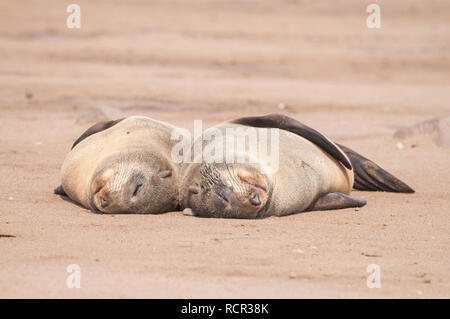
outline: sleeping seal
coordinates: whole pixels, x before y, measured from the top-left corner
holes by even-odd
[[[363,206],[367,202],[349,196],[353,187],[362,190],[373,190],[410,193],[414,192],[410,187],[393,176],[374,163],[342,145],[337,145],[317,131],[287,116],[274,114],[260,117],[246,117],[221,124],[205,131],[200,141],[204,150],[211,150],[214,142],[224,149],[217,152],[223,157],[221,161],[196,159],[191,163],[183,165],[180,184],[180,203],[186,214],[205,217],[238,218],[262,218],[273,215],[282,216],[309,210],[324,210]],[[228,149],[225,140],[215,141],[217,134],[211,134],[211,129],[226,137],[228,129],[244,129],[249,128],[269,128],[278,129],[278,170],[268,170],[265,161],[255,147],[250,147],[248,142],[243,148],[232,147]],[[243,163],[230,163],[229,159],[240,157],[254,160]],[[255,135],[258,141],[261,135]]]
[[[61,174],[62,184],[54,190],[56,194],[67,195],[70,199],[95,212],[110,213],[159,213],[176,210],[178,203],[178,187],[176,183],[178,179],[179,167],[171,162],[170,153],[173,145],[170,139],[171,133],[175,128],[169,124],[141,116],[134,116],[117,120],[98,123],[91,127],[76,140],[62,165]]]

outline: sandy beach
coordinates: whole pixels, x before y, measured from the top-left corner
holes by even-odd
[[[68,3],[59,1],[1,1],[0,13],[0,298],[418,298],[450,298],[450,149],[438,145],[425,133],[400,140],[392,138],[396,130],[431,118],[450,114],[450,3],[442,1],[377,1],[381,8],[381,29],[367,28],[367,1],[262,0],[198,1],[99,1],[77,0],[81,10],[81,29],[69,29],[66,25]],[[52,193],[60,181],[60,167],[74,140],[94,122],[131,115],[144,115],[192,130],[195,119],[203,120],[204,128],[238,117],[280,112],[289,115],[363,154],[416,189],[415,195],[354,191],[354,196],[368,200],[365,208],[321,211],[255,220],[193,218],[176,211],[159,215],[97,215]],[[67,289],[68,265],[77,264],[81,270],[81,288]],[[372,264],[380,266],[381,288],[368,288],[366,268]]]

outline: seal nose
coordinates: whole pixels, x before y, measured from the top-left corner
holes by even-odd
[[[106,208],[108,205],[108,201],[107,201],[102,197],[99,199],[101,200],[101,204],[102,208]]]
[[[257,206],[261,204],[261,202],[259,198],[259,196],[260,195],[256,194],[250,199],[250,203],[255,206]]]

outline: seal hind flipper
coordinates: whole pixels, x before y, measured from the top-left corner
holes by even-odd
[[[121,121],[126,118],[123,118],[115,120],[98,122],[86,130],[73,144],[71,149],[72,149],[83,140],[92,135],[107,129],[113,126]]]
[[[309,211],[328,210],[341,209],[345,208],[360,207],[364,206],[366,203],[366,201],[361,199],[357,199],[341,193],[326,193],[318,198],[314,204],[308,209]]]
[[[300,136],[308,140],[316,145],[340,162],[348,169],[353,169],[351,164],[345,155],[339,148],[323,135],[319,132],[290,117],[280,114],[270,114],[265,116],[245,117],[234,120],[231,123],[255,127],[276,128],[285,130]]]
[[[345,146],[338,144],[338,145],[345,153],[349,158],[353,166],[355,179],[353,187],[358,190],[375,191],[397,192],[402,193],[414,193],[414,190],[406,184],[373,162]]]
[[[67,195],[64,190],[62,185],[57,186],[54,190],[54,194],[63,196],[67,196]]]

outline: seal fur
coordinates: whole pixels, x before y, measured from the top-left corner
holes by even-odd
[[[61,185],[55,189],[55,194],[66,195],[77,203],[96,212],[109,213],[159,213],[176,210],[178,206],[178,181],[179,167],[172,162],[170,156],[174,142],[170,138],[175,126],[143,116],[132,116],[124,119],[98,123],[88,129],[76,140],[64,161],[61,170]]]

